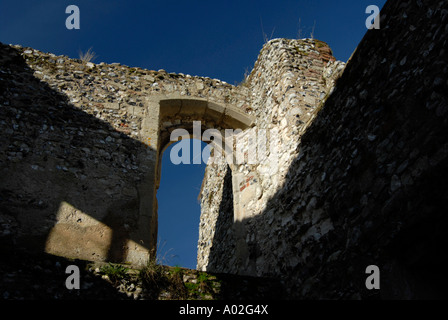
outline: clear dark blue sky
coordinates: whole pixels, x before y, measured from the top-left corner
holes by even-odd
[[[0,42],[32,47],[42,51],[77,58],[80,50],[92,49],[98,57],[93,62],[120,63],[125,65],[153,70],[164,69],[169,72],[181,73],[216,78],[232,84],[239,83],[243,78],[246,70],[251,71],[264,42],[264,34],[269,38],[297,38],[300,32],[301,38],[309,37],[314,27],[314,38],[327,42],[338,60],[346,61],[350,56],[365,33],[366,7],[372,4],[382,8],[386,0],[279,0],[275,1],[253,0],[217,1],[173,0],[118,1],[112,0],[85,1],[77,0],[0,0]],[[197,198],[203,175],[204,165],[187,165],[175,166],[170,163],[168,149],[163,160],[161,186],[158,194],[159,204],[159,235],[162,254],[168,264],[195,267],[199,217],[199,206]],[[69,30],[65,28],[66,7],[73,4],[80,8],[80,30]]]

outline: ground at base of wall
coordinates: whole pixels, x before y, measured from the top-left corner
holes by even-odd
[[[22,250],[3,250],[3,255],[0,261],[0,300],[225,300],[282,299],[282,286],[279,281],[272,279],[266,279],[229,275],[214,275],[194,270],[177,267],[162,266],[150,263],[146,267],[139,269],[133,269],[126,265],[94,262],[64,258],[42,253],[38,254]],[[73,271],[67,269],[71,264],[79,267],[79,288],[67,289],[66,281],[73,285]]]

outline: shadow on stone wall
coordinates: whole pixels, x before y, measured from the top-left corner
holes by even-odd
[[[446,5],[436,0],[418,4],[412,1],[398,2],[389,1],[382,10],[381,29],[368,31],[336,85],[335,90],[301,139],[299,156],[293,162],[285,179],[284,186],[269,202],[265,211],[258,216],[243,221],[244,227],[250,235],[257,234],[255,241],[247,243],[252,261],[262,256],[263,265],[257,264],[258,275],[284,278],[292,298],[309,299],[428,299],[447,298],[445,269],[448,220],[446,213],[448,190],[445,174],[448,170],[448,126],[446,118],[448,107],[448,52],[445,47],[448,40],[448,17]],[[381,271],[381,290],[367,290],[365,284],[367,276],[365,272],[368,265],[377,265]],[[274,210],[273,222],[268,223],[267,215]]]
[[[142,235],[137,233],[139,214],[137,185],[141,182],[142,176],[135,167],[138,163],[137,155],[151,152],[147,146],[115,130],[112,126],[73,106],[68,97],[36,78],[18,51],[0,43],[0,137],[1,141],[0,174],[0,215],[1,221],[0,238],[2,249],[25,248],[31,252],[44,252],[48,243],[50,233],[57,231],[52,243],[53,251],[62,252],[67,247],[66,256],[79,254],[78,242],[87,249],[80,257],[90,260],[105,258],[110,261],[123,261],[127,255],[126,244],[129,239],[144,247]],[[72,229],[63,223],[55,225],[58,220],[68,219],[73,224]],[[56,216],[62,210],[68,210],[64,216]],[[95,251],[101,246],[105,246],[104,252]],[[2,260],[9,260],[3,256]]]
[[[215,272],[224,272],[228,270],[230,266],[225,263],[231,260],[232,256],[235,254],[236,242],[235,236],[233,211],[234,213],[233,202],[232,175],[232,171],[228,165],[227,170],[223,182],[223,191],[222,198],[223,200],[220,205],[218,218],[215,225],[215,235],[212,246],[210,249],[209,263],[206,269]],[[225,248],[221,245],[224,240],[227,244]]]

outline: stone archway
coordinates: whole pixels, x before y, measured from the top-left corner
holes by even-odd
[[[150,212],[149,241],[149,248],[154,254],[157,249],[158,217],[157,210],[158,208],[156,194],[160,184],[161,174],[161,165],[163,153],[169,145],[176,142],[170,139],[171,133],[177,129],[183,129],[188,132],[190,138],[196,138],[201,140],[202,134],[206,129],[216,129],[224,134],[224,129],[239,129],[244,130],[252,126],[254,122],[252,117],[243,113],[234,106],[213,102],[203,98],[188,98],[170,95],[170,97],[163,96],[159,97],[151,97],[148,106],[148,118],[143,124],[142,129],[143,135],[147,134],[147,137],[142,136],[143,141],[148,141],[150,146],[156,150],[155,154],[153,174],[148,177],[145,195],[140,197],[140,212]],[[201,124],[201,132],[199,137],[195,136],[193,132],[193,123],[199,121]]]

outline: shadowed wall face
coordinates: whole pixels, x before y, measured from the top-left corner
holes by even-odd
[[[327,90],[325,78],[339,67],[332,68],[327,55],[317,49],[324,46],[279,39],[266,44],[249,79],[249,86],[253,91],[252,107],[257,115],[256,125],[260,128],[279,128],[281,153],[277,167],[271,162],[234,169],[242,177],[234,177],[233,209],[240,217],[230,230],[224,227],[229,222],[220,211],[219,202],[211,202],[200,225],[207,226],[211,224],[207,219],[220,223],[213,228],[222,232],[210,237],[204,231],[201,249],[209,258],[200,267],[207,270],[284,278],[292,298],[446,298],[446,277],[444,273],[448,224],[446,212],[447,184],[442,174],[448,170],[448,124],[446,118],[448,110],[448,50],[448,9],[446,1],[429,1],[388,1],[381,13],[381,29],[368,31],[332,90]],[[365,285],[367,265],[378,265],[381,271],[381,291],[368,291]],[[221,182],[209,175],[203,190],[203,203],[209,193],[226,194]],[[245,184],[251,176],[256,178],[260,191]],[[226,176],[226,167],[214,167],[216,176]],[[228,236],[232,241],[212,241]],[[243,192],[253,193],[245,202]],[[212,248],[207,252],[207,243]],[[215,210],[220,214],[209,214]]]
[[[71,68],[83,69],[74,62],[53,56],[35,54],[29,49],[28,64],[22,56],[23,51],[1,44],[1,106],[0,114],[1,136],[1,182],[0,186],[2,214],[16,226],[11,235],[21,245],[69,257],[96,260],[125,261],[140,263],[146,260],[150,239],[149,228],[151,212],[140,212],[140,195],[145,191],[142,185],[154,166],[155,153],[153,149],[126,134],[126,130],[118,130],[114,127],[118,111],[114,109],[114,103],[109,103],[97,97],[92,98],[92,88],[88,85],[94,78],[81,72],[72,74],[66,71]],[[118,119],[118,129],[135,125],[135,119]],[[79,95],[95,106],[87,112],[88,106],[80,103]],[[36,69],[29,68],[34,62]],[[47,74],[54,76],[53,82]]]

